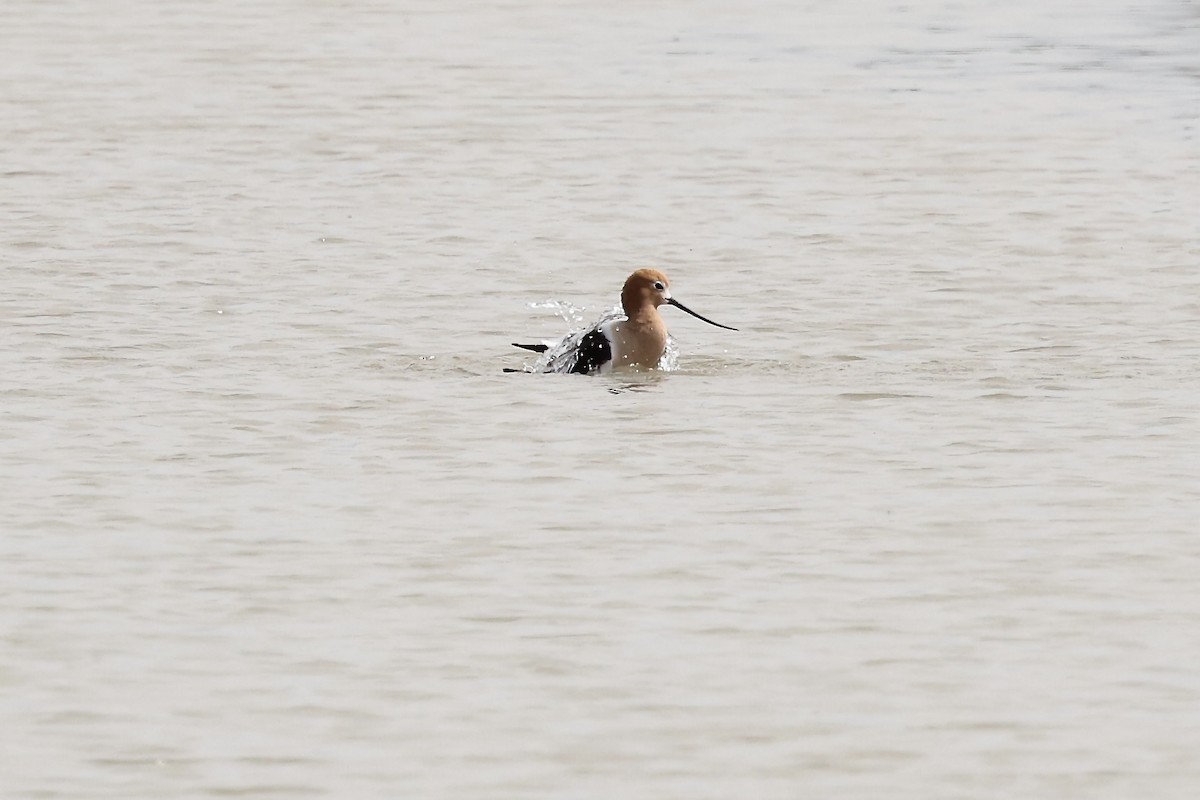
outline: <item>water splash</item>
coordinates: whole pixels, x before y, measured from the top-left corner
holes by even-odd
[[[551,300],[539,302],[532,302],[527,305],[528,308],[541,310],[545,309],[552,310],[558,316],[570,325],[577,326],[585,324],[583,313],[585,309],[565,301]]]
[[[678,369],[678,365],[680,352],[676,340],[668,334],[667,342],[662,356],[658,365],[658,369],[662,371],[674,371]]]
[[[620,306],[615,306],[607,311],[597,320],[591,324],[580,325],[582,309],[566,304],[559,304],[570,310],[574,317],[574,324],[578,326],[559,342],[552,345],[535,366],[538,371],[561,373],[570,373],[576,364],[579,345],[586,334],[592,330],[611,321],[626,318]]]
[[[586,309],[561,300],[548,300],[528,304],[529,309],[549,309],[571,326],[571,332],[558,342],[544,341],[550,347],[529,369],[534,372],[559,373],[570,373],[576,364],[579,346],[587,333],[610,322],[626,319],[626,315],[620,305],[615,305],[606,311],[597,319],[587,322],[584,313]],[[663,371],[678,370],[679,348],[674,338],[668,335],[666,347],[656,369]]]

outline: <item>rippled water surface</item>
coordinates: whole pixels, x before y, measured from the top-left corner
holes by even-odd
[[[8,2],[1,5],[4,148],[0,149],[0,564],[0,796],[7,798],[323,797],[768,798],[825,797],[1192,798],[1200,781],[1200,155],[1200,5],[1185,0],[1079,3],[506,2]],[[564,334],[563,307],[588,320],[611,307],[627,273],[647,264],[668,272],[676,297],[737,334],[664,309],[680,351],[676,371],[595,377],[501,374],[530,361],[508,344]]]

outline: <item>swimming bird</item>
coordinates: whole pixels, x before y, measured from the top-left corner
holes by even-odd
[[[621,294],[621,306],[624,312],[606,315],[590,328],[567,336],[557,345],[512,343],[516,347],[540,353],[551,351],[544,371],[583,374],[606,373],[615,368],[657,368],[666,349],[668,338],[667,328],[657,309],[663,304],[672,305],[709,324],[729,330],[738,330],[706,318],[688,308],[671,295],[668,278],[657,269],[637,269],[625,281]]]

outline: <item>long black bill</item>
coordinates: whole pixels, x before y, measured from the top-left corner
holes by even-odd
[[[685,306],[674,298],[666,299],[667,303],[678,308],[687,313],[711,325],[721,328],[736,331],[739,329],[717,323],[693,311]]]

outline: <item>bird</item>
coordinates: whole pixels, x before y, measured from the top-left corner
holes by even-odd
[[[512,343],[516,347],[538,353],[549,353],[543,373],[604,374],[616,369],[642,368],[649,369],[658,367],[666,349],[668,338],[667,328],[658,310],[661,305],[671,305],[711,325],[733,331],[738,329],[715,322],[691,310],[672,296],[667,275],[655,269],[643,268],[635,270],[626,280],[621,291],[621,313],[614,311],[604,316],[590,328],[570,334],[556,345]],[[504,369],[508,372],[526,372],[531,370]]]

